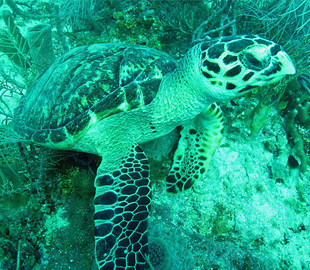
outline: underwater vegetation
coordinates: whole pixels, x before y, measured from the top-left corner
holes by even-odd
[[[197,183],[192,190],[172,196],[166,193],[162,179],[171,166],[173,153],[153,160],[153,201],[149,224],[150,244],[150,264],[156,269],[309,269],[310,261],[310,169],[310,2],[305,0],[287,1],[260,0],[248,1],[220,0],[163,1],[155,0],[70,0],[31,0],[1,0],[0,5],[1,20],[0,41],[0,206],[0,269],[91,269],[93,262],[93,220],[94,172],[101,161],[96,157],[47,149],[19,139],[12,132],[10,124],[19,100],[42,73],[57,58],[74,47],[96,43],[116,43],[121,42],[148,46],[165,52],[179,60],[191,46],[204,39],[240,34],[257,34],[281,44],[293,59],[297,68],[297,74],[267,88],[255,90],[250,94],[221,104],[225,121],[224,138],[211,163],[205,180]]]

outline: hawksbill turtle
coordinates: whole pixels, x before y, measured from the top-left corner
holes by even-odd
[[[95,154],[102,158],[94,183],[96,190],[94,201],[95,209],[94,217],[95,227],[95,259],[100,270],[129,269],[145,269],[148,251],[147,222],[151,202],[150,169],[148,159],[141,145],[170,133],[178,126],[182,126],[181,134],[171,170],[166,179],[168,191],[174,193],[190,188],[196,180],[202,178],[213,154],[221,139],[222,121],[222,112],[215,102],[232,99],[255,88],[275,83],[288,74],[294,74],[296,70],[290,58],[280,45],[256,35],[244,35],[217,38],[203,41],[191,48],[177,66],[175,60],[163,52],[143,46],[124,44],[95,44],[75,48],[57,59],[38,79],[23,98],[15,113],[13,127],[20,137],[40,145],[56,149],[71,150]]]

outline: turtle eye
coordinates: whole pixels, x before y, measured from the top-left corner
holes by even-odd
[[[260,71],[268,67],[271,59],[270,54],[264,47],[257,45],[254,47],[247,48],[247,49],[240,53],[239,58],[243,65],[248,69],[250,69],[256,71]]]
[[[240,59],[244,66],[249,69],[257,71],[259,71],[267,67],[269,63],[266,63],[266,61],[261,61],[264,59],[257,59],[253,54],[249,53],[245,53],[240,55]]]
[[[259,61],[259,60],[255,58],[256,57],[250,54],[246,54],[245,57],[250,66],[256,69],[260,69],[263,68],[263,63]]]

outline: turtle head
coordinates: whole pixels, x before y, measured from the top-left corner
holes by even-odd
[[[206,41],[197,45],[200,49],[200,60],[201,58],[200,70],[203,83],[207,85],[208,95],[218,100],[230,99],[252,90],[257,87],[265,86],[276,82],[280,80],[286,75],[296,73],[294,65],[291,59],[281,46],[273,42],[258,36],[248,35],[242,36],[225,37],[215,40]]]

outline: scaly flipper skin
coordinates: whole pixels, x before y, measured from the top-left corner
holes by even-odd
[[[178,147],[174,155],[174,162],[171,170],[166,178],[167,190],[168,192],[175,193],[188,189],[194,184],[195,180],[198,180],[202,178],[210,162],[215,151],[220,143],[222,136],[223,122],[222,111],[215,103],[211,105],[203,112],[191,121],[183,126],[181,133],[181,137],[179,141]]]
[[[150,210],[151,192],[149,182],[149,167],[147,158],[138,144],[133,146],[122,160],[118,167],[114,171],[104,172],[105,163],[103,162],[98,170],[95,182],[96,192],[94,201],[95,207],[95,213],[94,217],[95,223],[95,234],[96,260],[100,270],[111,270],[118,269],[135,270],[144,269],[145,261],[145,257],[148,253],[147,224],[147,218]]]

